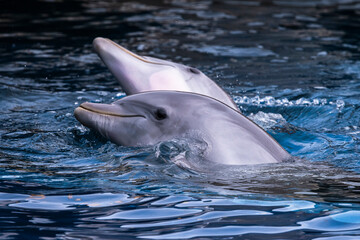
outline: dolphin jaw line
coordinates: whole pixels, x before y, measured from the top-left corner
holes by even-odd
[[[137,59],[142,61],[146,63],[160,65],[161,65],[169,66],[174,67],[171,65],[160,63],[155,62],[147,60],[140,56],[130,51],[114,42],[108,39],[104,39],[120,49],[121,50],[126,53]]]
[[[146,118],[145,116],[141,115],[133,114],[135,115],[127,115],[119,114],[111,112],[101,111],[93,109],[92,108],[86,107],[82,105],[81,105],[77,108],[81,108],[80,109],[94,113],[95,113],[103,115],[113,116],[117,117],[128,118],[137,117]]]

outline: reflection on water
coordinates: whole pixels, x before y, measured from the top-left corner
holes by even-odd
[[[76,1],[39,1],[0,2],[0,165],[0,238],[9,239],[41,238],[52,239],[83,239],[87,238],[110,239],[126,238],[165,239],[193,238],[240,239],[315,239],[319,240],[358,239],[360,235],[359,175],[360,97],[359,26],[360,2],[356,0],[346,1],[289,1],[150,1],[125,2],[80,0]],[[278,164],[236,167],[197,162],[201,169],[189,169],[189,165],[175,159],[182,154],[195,154],[205,147],[198,143],[176,140],[141,148],[131,148],[114,145],[80,125],[73,116],[73,109],[85,101],[108,103],[125,96],[117,83],[92,50],[91,43],[96,36],[108,37],[141,55],[147,55],[170,60],[199,68],[227,90],[244,113],[274,136],[297,160]]]

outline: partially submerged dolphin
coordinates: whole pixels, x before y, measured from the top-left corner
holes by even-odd
[[[99,37],[93,40],[93,48],[119,82],[126,94],[129,95],[147,91],[164,90],[172,90],[197,93],[212,97],[222,102],[239,111],[238,107],[227,93],[219,86],[198,69],[172,62],[151,57],[140,56],[130,51],[108,39]]]
[[[128,96],[109,104],[102,104],[85,102],[75,109],[75,118],[85,126],[98,131],[102,135],[117,144],[128,146],[143,146],[156,144],[160,142],[183,137],[199,138],[208,145],[202,156],[208,160],[219,163],[236,165],[270,163],[280,162],[291,157],[288,153],[267,133],[257,125],[240,113],[227,105],[213,98],[199,94],[173,91],[152,91]]]

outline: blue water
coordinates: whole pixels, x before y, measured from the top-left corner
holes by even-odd
[[[150,1],[125,2],[80,0],[76,1],[40,1],[0,2],[0,239],[284,239],[348,240],[360,239],[360,159],[359,155],[360,119],[360,2],[355,0],[311,1]],[[199,68],[229,92],[244,114],[256,122],[277,139],[282,146],[298,159],[292,162],[254,166],[214,166],[206,163],[201,170],[189,168],[174,161],[177,155],[192,151],[194,143],[183,140],[160,143],[155,146],[132,148],[114,145],[78,123],[73,115],[74,109],[85,101],[109,103],[124,96],[122,90],[92,49],[91,42],[97,36],[107,37],[140,54],[179,62]]]

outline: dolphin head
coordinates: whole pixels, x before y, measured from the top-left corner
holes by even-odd
[[[85,126],[95,130],[108,139],[117,144],[127,146],[137,146],[152,145],[165,140],[175,138],[188,131],[191,125],[189,119],[189,115],[192,111],[186,111],[186,107],[175,98],[171,98],[172,94],[165,91],[159,91],[157,92],[148,92],[129,96],[121,99],[110,104],[103,104],[86,102],[81,104],[74,112],[76,119]]]
[[[184,66],[184,65],[151,57],[140,56],[108,39],[99,37],[93,40],[93,46],[96,52],[115,77],[120,83],[124,90],[128,94],[133,94],[145,91],[160,90],[168,90],[191,91],[188,81],[191,81],[192,78],[208,78],[202,72],[194,68]]]
[[[199,70],[195,68],[165,60],[144,56],[140,56],[108,39],[99,37],[93,40],[93,46],[95,51],[119,82],[126,94],[130,95],[146,91],[169,90],[189,92],[193,92],[213,97],[236,109],[236,105],[232,100],[218,85]]]

